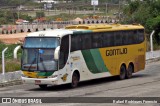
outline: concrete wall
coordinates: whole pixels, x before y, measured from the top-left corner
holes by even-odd
[[[69,25],[78,24],[96,24],[107,23],[109,22],[105,19],[98,20],[90,19],[91,20],[76,21],[57,21],[47,24],[41,24],[43,23],[35,24],[19,25],[2,25],[2,27],[0,29],[0,34],[7,34],[18,33],[29,32],[33,32],[42,30],[51,29],[63,28]]]
[[[158,51],[148,52],[146,54],[146,60],[152,59],[153,58],[159,58],[160,56],[160,50],[156,50]]]
[[[21,71],[17,71],[13,72],[9,72],[4,74],[5,75],[1,74],[0,75],[0,83],[7,82],[15,80],[20,80],[21,78]]]

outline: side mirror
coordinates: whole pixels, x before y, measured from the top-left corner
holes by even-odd
[[[59,59],[59,55],[60,47],[59,45],[55,50],[54,55],[54,59],[57,60]]]

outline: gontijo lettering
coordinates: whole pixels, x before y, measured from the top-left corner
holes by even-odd
[[[127,48],[124,48],[120,49],[114,49],[106,50],[106,56],[113,56],[118,55],[127,54]]]

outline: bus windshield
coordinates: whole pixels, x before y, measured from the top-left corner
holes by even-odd
[[[59,38],[26,38],[23,49],[22,60],[22,70],[31,71],[53,71],[58,70],[58,62],[54,60],[54,54],[55,48],[59,46]]]
[[[59,38],[55,37],[45,37],[47,38],[43,37],[26,37],[24,45],[24,48],[57,48],[55,47],[59,46]]]

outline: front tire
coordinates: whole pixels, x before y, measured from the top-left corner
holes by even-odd
[[[120,73],[119,78],[121,80],[125,79],[126,75],[126,69],[124,65],[122,65],[120,69]]]
[[[72,81],[71,86],[72,88],[76,88],[77,87],[79,82],[79,78],[78,74],[74,72],[72,76]]]

